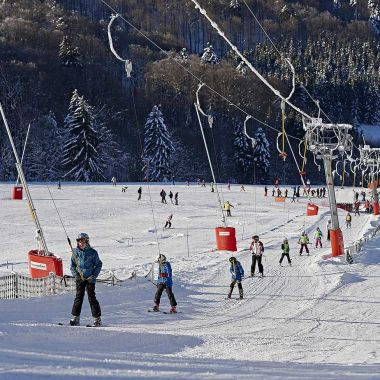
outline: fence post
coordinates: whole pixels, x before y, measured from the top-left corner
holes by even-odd
[[[18,274],[14,272],[13,271],[14,281],[14,298],[18,298]]]

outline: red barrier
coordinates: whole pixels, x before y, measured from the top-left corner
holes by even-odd
[[[217,250],[236,251],[237,251],[236,240],[235,228],[231,227],[217,227],[215,230],[216,235],[217,249]]]
[[[15,200],[22,200],[23,198],[23,187],[21,186],[14,186],[12,190],[12,199]]]
[[[311,216],[318,215],[319,206],[318,208],[318,206],[314,204],[308,203],[307,208],[307,216]]]
[[[332,252],[332,257],[340,256],[340,255],[344,254],[344,244],[342,231],[339,229],[335,230],[330,230],[330,236]]]
[[[377,202],[373,202],[373,215],[379,215],[379,203]]]
[[[275,202],[285,202],[285,199],[287,198],[283,197],[275,197]]]
[[[32,278],[48,277],[51,272],[55,273],[58,276],[63,276],[63,270],[62,259],[57,256],[47,256],[39,255],[37,250],[33,250],[28,253],[29,267],[30,274]]]

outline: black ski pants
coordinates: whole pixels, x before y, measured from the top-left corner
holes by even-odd
[[[75,297],[72,309],[72,316],[80,316],[85,292],[87,290],[88,299],[90,304],[91,311],[93,318],[97,318],[101,316],[101,311],[99,303],[96,297],[95,290],[95,283],[89,283],[87,280],[77,279],[76,282],[76,297]]]
[[[309,250],[307,244],[302,244],[301,242],[300,252],[299,250],[300,256],[303,252],[304,247],[306,251],[309,255]]]
[[[241,281],[235,280],[233,280],[230,285],[230,289],[229,291],[228,298],[230,298],[232,294],[234,287],[236,283],[238,284],[239,294],[240,297],[243,298],[243,290],[242,286]]]
[[[172,225],[170,221],[167,221],[164,227],[165,228],[171,228],[171,224]]]
[[[251,275],[254,275],[255,271],[256,263],[257,261],[259,272],[259,273],[263,274],[262,256],[261,255],[257,256],[256,255],[252,255]]]
[[[287,253],[283,252],[279,262],[281,264],[285,256],[287,259],[289,264],[291,264],[291,260],[289,254],[290,253]]]
[[[157,285],[157,289],[154,300],[155,304],[158,305],[160,304],[161,297],[164,290],[166,290],[169,300],[170,304],[172,307],[177,306],[177,303],[174,295],[172,291],[172,287],[165,286],[167,285],[163,283],[159,283],[161,284]]]

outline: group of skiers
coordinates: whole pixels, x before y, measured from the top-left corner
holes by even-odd
[[[169,195],[170,200],[172,204],[178,205],[178,193],[177,191],[174,195],[172,191],[170,191],[168,197]],[[160,193],[161,201],[161,203],[167,204],[166,197],[167,194],[165,190],[163,188]],[[173,203],[173,199],[174,197],[174,201]]]

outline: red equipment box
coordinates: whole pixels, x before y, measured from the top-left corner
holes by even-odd
[[[63,266],[62,259],[57,256],[46,256],[38,254],[39,251],[33,250],[28,253],[29,267],[30,274],[32,278],[48,277],[51,272],[55,273],[58,276],[63,277]]]

